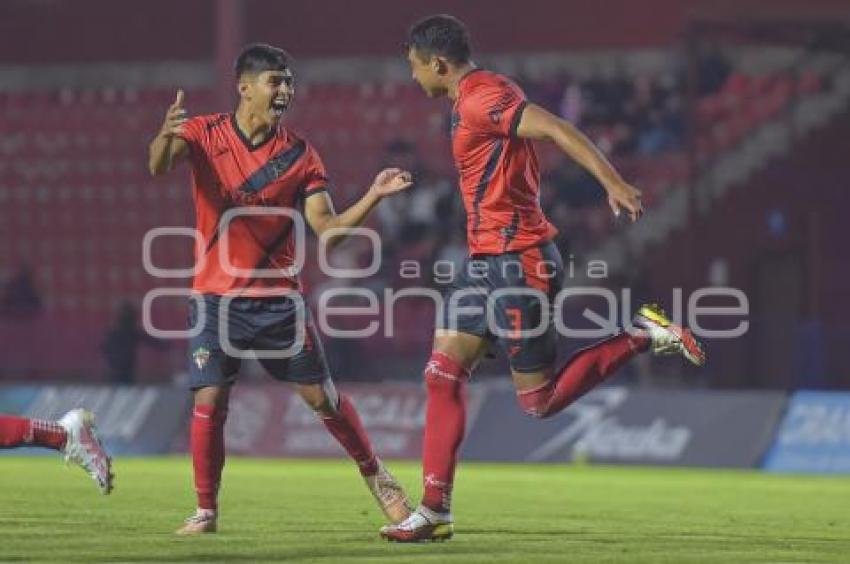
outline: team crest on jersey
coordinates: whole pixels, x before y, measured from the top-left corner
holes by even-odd
[[[208,363],[210,356],[210,350],[203,346],[199,346],[193,353],[193,359],[195,363],[199,370],[203,370]]]
[[[509,108],[514,101],[515,96],[511,91],[502,95],[496,103],[488,113],[489,118],[494,125],[499,124],[505,111]],[[506,82],[503,86],[507,86]]]

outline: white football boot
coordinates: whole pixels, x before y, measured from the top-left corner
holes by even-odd
[[[703,366],[707,358],[703,349],[690,331],[675,324],[666,317],[665,313],[658,305],[648,304],[640,307],[633,320],[634,325],[646,331],[651,340],[650,348],[653,354],[660,355],[667,355],[680,354],[696,366]]]
[[[95,424],[95,417],[93,413],[84,409],[75,409],[66,413],[57,423],[64,428],[67,434],[66,444],[62,450],[66,462],[72,462],[83,468],[95,481],[102,494],[109,494],[113,488],[113,475],[111,469],[111,461],[97,435]]]
[[[386,525],[380,529],[380,535],[387,540],[402,543],[409,543],[429,541],[444,541],[450,539],[453,535],[453,518],[451,513],[438,513],[424,506],[420,505],[407,519],[397,525]]]
[[[213,510],[197,508],[194,514],[184,520],[184,525],[174,533],[185,536],[192,535],[197,535],[207,533],[215,533],[217,529],[217,513]]]

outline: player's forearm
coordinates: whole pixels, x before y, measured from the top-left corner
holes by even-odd
[[[564,120],[552,135],[552,139],[560,149],[593,175],[608,192],[613,187],[623,182],[622,178],[613,166],[597,147],[579,130]]]
[[[149,170],[152,176],[157,176],[165,173],[173,169],[172,147],[174,137],[164,135],[161,133],[154,138],[149,147]]]
[[[365,222],[371,212],[381,199],[373,190],[369,190],[363,197],[343,212],[331,218],[322,226],[320,236],[330,229],[339,230],[329,236],[328,243],[328,247],[334,247],[343,241],[348,235],[345,230],[360,226]]]

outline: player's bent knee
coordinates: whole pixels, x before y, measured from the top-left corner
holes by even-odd
[[[334,417],[338,412],[338,407],[334,401],[327,395],[318,391],[317,393],[301,393],[302,400],[306,403],[306,405],[318,415],[322,417]]]
[[[471,371],[486,351],[488,345],[487,341],[482,338],[473,335],[443,330],[436,330],[432,354],[441,354],[448,357],[468,371]]]
[[[517,399],[520,406],[525,414],[537,419],[544,419],[549,417],[554,414],[550,408],[550,401],[554,387],[552,382],[547,382],[537,387],[524,390],[517,390]]]
[[[226,409],[229,398],[229,386],[205,386],[194,391],[194,405],[208,405],[216,407],[218,409]]]
[[[323,396],[301,396],[310,409],[314,411],[321,416],[334,416],[337,412],[337,406],[335,406],[327,396],[321,395]]]
[[[425,368],[424,375],[427,386],[438,385],[455,385],[464,383],[470,378],[470,371],[460,362],[451,356],[442,352],[434,351],[431,356]]]

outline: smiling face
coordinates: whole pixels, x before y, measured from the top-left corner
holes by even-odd
[[[445,81],[445,62],[433,55],[427,56],[420,53],[414,48],[409,48],[407,57],[411,70],[412,79],[419,84],[427,96],[434,98],[446,95],[448,91]]]
[[[290,69],[272,70],[257,73],[246,73],[239,80],[238,89],[242,106],[249,111],[251,115],[257,117],[273,126],[277,125],[290,105],[294,97],[294,78]]]

